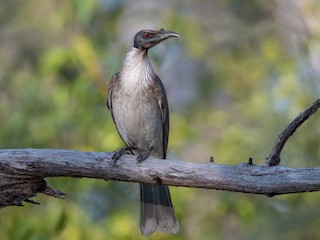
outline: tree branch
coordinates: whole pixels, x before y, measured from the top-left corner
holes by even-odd
[[[267,162],[268,166],[274,166],[279,164],[280,162],[280,154],[285,144],[289,138],[296,130],[304,122],[320,108],[320,99],[318,99],[307,109],[302,113],[299,114],[288,126],[279,136],[272,150],[267,159]]]
[[[84,152],[68,150],[44,149],[17,149],[13,150],[0,150],[0,207],[12,205],[22,205],[22,201],[33,202],[28,199],[40,193],[64,199],[64,194],[49,187],[45,181],[44,177],[55,177],[64,176],[82,178],[82,177],[135,182],[164,184],[166,185],[213,189],[259,194],[264,194],[270,196],[281,194],[316,191],[320,191],[320,169],[314,168],[307,168],[295,169],[279,166],[274,167],[260,166],[244,163],[232,166],[221,165],[210,163],[193,163],[178,161],[155,159],[151,158],[140,164],[136,164],[135,156],[127,155],[123,156],[115,165],[111,159],[113,153],[95,152]]]

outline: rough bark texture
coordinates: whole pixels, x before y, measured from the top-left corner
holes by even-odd
[[[34,202],[30,198],[38,193],[42,193],[59,198],[64,198],[64,194],[49,187],[43,178],[47,177],[56,177],[60,176],[96,178],[100,179],[162,184],[176,186],[203,188],[259,194],[271,196],[281,194],[316,191],[320,191],[320,169],[314,168],[307,168],[295,169],[279,166],[258,166],[246,163],[230,166],[207,163],[193,163],[178,161],[153,159],[151,158],[140,164],[136,164],[135,156],[125,155],[114,165],[111,159],[113,153],[95,152],[84,152],[68,150],[44,149],[14,149],[10,150],[0,150],[0,207],[12,205],[21,205],[22,201]]]
[[[97,178],[99,179],[161,184],[168,185],[223,190],[259,194],[270,196],[281,194],[317,191],[320,191],[320,168],[305,168],[295,169],[279,166],[281,151],[289,137],[294,133],[297,128],[320,108],[320,98],[306,110],[297,116],[279,136],[273,149],[268,157],[267,166],[257,166],[252,164],[251,157],[248,163],[242,163],[234,166],[230,166],[213,164],[213,158],[210,159],[210,163],[205,164],[155,159],[150,158],[140,164],[136,164],[136,156],[124,155],[115,165],[112,159],[113,153],[91,152],[84,152],[68,150],[46,149],[22,149],[0,150],[0,208],[12,205],[21,206],[23,201],[34,203],[30,198],[38,193],[42,193],[63,199],[66,195],[49,187],[44,179],[46,177],[56,177],[60,176]]]

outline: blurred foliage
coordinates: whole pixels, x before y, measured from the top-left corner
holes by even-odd
[[[96,1],[64,1],[14,0],[1,2],[0,15],[0,110],[1,114],[0,141],[2,148],[53,148],[76,149],[86,151],[113,151],[123,146],[105,104],[105,97],[108,81],[114,73],[120,70],[123,59],[135,32],[144,28],[166,28],[178,32],[182,38],[167,41],[151,50],[150,56],[156,70],[166,86],[171,110],[171,127],[169,147],[169,158],[197,162],[208,162],[212,154],[217,164],[236,164],[252,157],[256,164],[263,164],[277,136],[297,114],[306,108],[319,97],[320,51],[319,3],[315,0],[251,1],[149,1],[145,0],[133,1],[100,0]],[[52,186],[69,194],[66,200],[53,199],[46,196],[37,196],[34,200],[40,202],[40,206],[26,203],[24,207],[9,207],[1,209],[0,240],[85,239],[144,239],[139,232],[139,200],[137,184],[113,182],[90,179],[51,178],[47,179]],[[181,227],[180,233],[172,237],[161,233],[152,234],[148,239],[320,239],[318,204],[320,193],[295,194],[270,198],[246,194],[171,187],[172,197]],[[282,154],[282,164],[292,167],[317,167],[320,154],[320,136],[319,112],[293,134]]]

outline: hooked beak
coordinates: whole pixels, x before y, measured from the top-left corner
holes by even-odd
[[[155,34],[149,39],[148,39],[147,43],[149,48],[153,47],[154,46],[167,39],[171,38],[176,37],[180,38],[180,36],[176,33],[172,31],[162,29],[159,31],[155,32]]]
[[[176,37],[180,38],[180,36],[176,33],[172,31],[168,30],[161,29],[157,34],[158,35],[160,39],[164,40],[169,38]]]

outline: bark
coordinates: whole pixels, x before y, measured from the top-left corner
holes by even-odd
[[[281,152],[286,142],[296,129],[320,108],[320,98],[307,109],[303,113],[299,114],[279,136],[267,160],[267,166],[257,166],[252,164],[252,157],[248,162],[232,166],[214,164],[211,157],[209,163],[193,163],[178,161],[155,159],[149,158],[141,164],[136,164],[136,157],[131,155],[125,155],[115,163],[112,159],[113,153],[97,152],[84,152],[68,150],[48,149],[14,149],[0,150],[0,208],[12,205],[21,206],[23,201],[35,203],[31,198],[38,193],[42,193],[59,198],[64,198],[65,194],[49,187],[44,178],[61,176],[81,178],[85,177],[90,178],[147,183],[162,184],[176,186],[213,189],[266,195],[271,196],[282,194],[320,191],[320,168],[304,168],[296,169],[279,166]]]
[[[259,166],[247,163],[231,166],[208,163],[194,163],[178,161],[155,159],[151,158],[140,164],[136,163],[135,156],[125,154],[115,165],[111,158],[114,153],[96,152],[84,152],[69,150],[45,149],[14,149],[10,150],[0,150],[0,207],[12,205],[21,205],[23,201],[34,202],[30,198],[38,193],[42,193],[63,199],[66,195],[50,188],[43,178],[64,176],[80,178],[84,177],[111,180],[163,184],[167,185],[189,187],[213,189],[259,194],[264,194],[270,196],[281,194],[316,191],[320,191],[320,168],[308,168],[294,169],[281,166]]]

